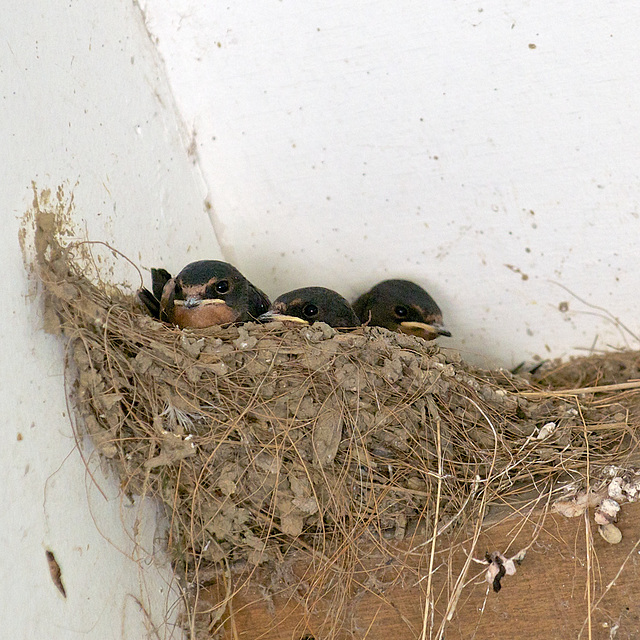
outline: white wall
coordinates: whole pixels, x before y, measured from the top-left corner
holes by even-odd
[[[471,359],[509,366],[527,358],[583,353],[579,348],[639,345],[602,313],[584,304],[564,289],[607,310],[636,332],[640,306],[635,249],[640,224],[638,150],[640,146],[640,93],[638,82],[640,4],[631,1],[598,3],[498,0],[488,3],[411,0],[354,2],[278,1],[254,3],[184,0],[144,0],[143,9],[166,65],[177,102],[194,138],[213,204],[212,219],[226,257],[239,263],[271,296],[301,285],[322,284],[354,297],[384,277],[408,277],[424,284],[442,306],[456,345]],[[568,301],[568,313],[558,307]]]
[[[383,277],[409,277],[426,285],[440,303],[457,344],[468,357],[509,365],[528,357],[568,354],[576,347],[622,345],[627,337],[605,315],[582,304],[559,285],[608,310],[635,330],[640,305],[635,257],[640,210],[638,203],[639,95],[637,78],[640,6],[629,0],[615,3],[493,2],[487,5],[463,2],[291,2],[236,3],[148,0],[144,7],[151,40],[135,3],[86,1],[82,3],[4,3],[0,28],[0,203],[3,213],[0,292],[8,310],[1,318],[4,443],[0,451],[0,543],[5,551],[0,567],[2,636],[17,638],[153,638],[140,602],[164,639],[173,629],[163,625],[171,577],[159,553],[153,554],[156,519],[153,504],[128,506],[119,495],[116,479],[103,475],[89,449],[84,452],[106,498],[97,490],[76,447],[64,395],[63,344],[42,332],[40,298],[33,295],[18,247],[18,221],[32,200],[31,180],[41,189],[64,183],[75,193],[76,218],[90,238],[108,241],[144,267],[161,265],[175,271],[192,259],[225,256],[273,296],[296,286],[323,283],[352,297]],[[55,551],[69,597],[65,601],[50,581],[44,549]],[[137,284],[135,271],[125,266],[114,277]],[[168,82],[152,41],[156,42],[168,69]]]
[[[145,268],[159,263],[176,270],[195,257],[220,257],[220,251],[203,204],[204,184],[186,149],[188,143],[139,11],[131,2],[87,1],[80,3],[4,2],[0,27],[0,208],[2,212],[0,295],[6,307],[0,319],[3,348],[1,373],[3,442],[0,451],[0,545],[4,553],[0,568],[0,637],[20,639],[127,639],[180,637],[163,622],[173,597],[169,590],[171,574],[161,552],[154,553],[156,524],[154,504],[130,505],[119,495],[117,479],[102,474],[89,447],[84,451],[102,491],[98,491],[75,445],[64,393],[64,344],[43,332],[41,302],[30,286],[18,245],[19,220],[32,201],[31,180],[41,189],[68,182],[67,192],[75,191],[75,218],[91,239],[107,240]],[[65,601],[51,581],[44,550],[52,549],[60,566],[67,594]],[[128,267],[115,276],[136,283],[137,273]]]

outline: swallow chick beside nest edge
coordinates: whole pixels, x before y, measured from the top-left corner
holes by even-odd
[[[442,313],[438,305],[428,293],[420,286],[410,281],[404,280],[386,280],[376,285],[369,291],[358,298],[353,304],[353,308],[362,323],[371,326],[378,326],[420,337],[426,340],[432,340],[440,336],[450,337],[451,333],[445,329],[442,323]]]
[[[316,322],[323,322],[334,328],[348,328],[360,326],[360,321],[348,301],[335,291],[322,287],[305,287],[282,294],[272,304],[269,311],[259,317],[259,321],[288,321],[303,324],[312,324]]]
[[[139,289],[138,298],[154,318],[182,327],[201,328],[217,325],[255,320],[269,308],[269,298],[260,290],[251,283],[233,266],[225,262],[214,260],[201,260],[189,264],[173,278],[165,269],[152,269],[152,292],[145,288]]]

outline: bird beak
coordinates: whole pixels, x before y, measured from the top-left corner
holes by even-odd
[[[267,322],[273,322],[277,321],[286,322],[292,322],[305,325],[310,324],[305,320],[295,316],[291,316],[283,314],[273,311],[268,311],[258,317],[257,320],[264,323]]]
[[[184,300],[174,300],[174,305],[179,306],[183,306],[187,309],[192,309],[202,305],[202,306],[206,305],[215,304],[226,305],[225,301],[221,299],[209,299],[211,298],[204,299],[199,296],[191,296]]]
[[[441,325],[437,324],[431,324],[409,321],[400,323],[400,331],[407,334],[424,338],[426,340],[432,340],[440,336],[451,337],[451,333]]]

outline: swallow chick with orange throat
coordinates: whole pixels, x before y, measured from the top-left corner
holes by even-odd
[[[214,260],[203,260],[189,264],[173,278],[165,269],[152,269],[152,291],[142,288],[138,293],[138,298],[148,310],[152,316],[183,328],[203,328],[211,326],[255,320],[269,308],[269,299],[265,294],[251,283],[233,266],[225,262]]]

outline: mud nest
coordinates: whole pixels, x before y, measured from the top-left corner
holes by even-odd
[[[178,330],[147,317],[131,295],[86,277],[88,245],[61,242],[59,210],[37,211],[30,219],[36,228],[34,266],[43,289],[49,328],[65,338],[73,375],[72,395],[82,427],[118,472],[124,492],[161,498],[170,521],[169,548],[193,609],[197,591],[221,571],[270,584],[286,582],[287,560],[295,550],[308,559],[302,596],[300,577],[292,589],[308,603],[312,592],[341,603],[380,576],[385,559],[394,558],[398,580],[404,567],[423,576],[432,535],[445,536],[472,529],[493,514],[545,506],[558,496],[601,478],[607,465],[631,465],[637,458],[638,389],[556,394],[568,379],[547,371],[543,385],[504,370],[484,371],[464,363],[457,354],[413,337],[365,327],[342,333],[320,323],[304,328],[253,324],[204,330]],[[569,379],[578,385],[621,382],[632,370],[638,378],[639,354],[617,354],[625,366],[586,360]],[[210,628],[222,618],[222,609],[204,613]],[[339,622],[341,609],[336,604],[331,615]],[[411,554],[397,551],[403,539]],[[366,564],[373,555],[382,561]]]

